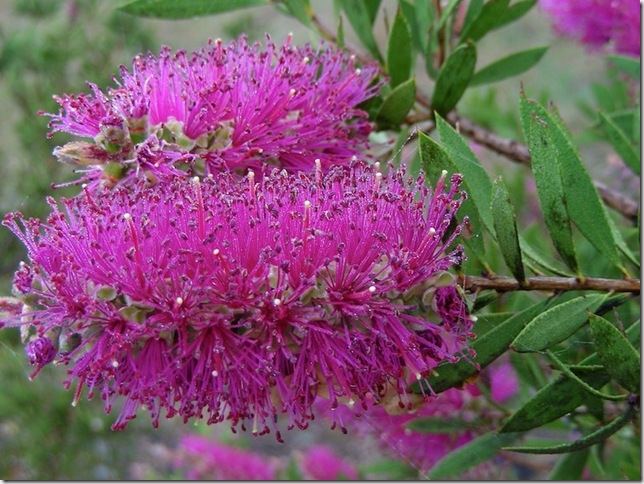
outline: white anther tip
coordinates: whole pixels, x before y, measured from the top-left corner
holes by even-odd
[[[369,287],[368,290],[372,294],[376,292],[376,287],[373,285]]]
[[[181,297],[177,297],[176,300],[175,299],[177,305],[180,306],[182,305],[184,301]]]
[[[279,298],[275,298],[273,301],[273,304],[276,306],[278,306],[282,304],[282,302]]]
[[[132,217],[130,213],[124,213],[123,216],[123,220],[124,218],[127,222],[127,220],[131,220]]]

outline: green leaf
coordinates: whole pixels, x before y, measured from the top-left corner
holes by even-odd
[[[389,35],[387,47],[387,69],[390,79],[390,86],[394,88],[399,85],[410,79],[415,52],[412,45],[412,39],[410,29],[407,21],[400,10],[398,11]]]
[[[413,106],[415,101],[416,89],[415,80],[412,78],[393,89],[389,95],[385,98],[376,115],[376,120],[381,127],[398,129]]]
[[[470,27],[473,22],[477,19],[483,9],[484,4],[484,0],[470,0],[463,23],[462,32],[466,32]],[[461,40],[465,40],[465,37],[461,35]]]
[[[625,133],[609,118],[603,112],[598,112],[600,123],[607,135],[610,142],[618,154],[629,168],[638,175],[640,175],[640,157],[633,147],[630,143]]]
[[[415,0],[414,5],[406,0],[401,0],[399,3],[400,8],[410,28],[414,46],[420,52],[425,54],[428,42],[428,32],[433,22],[434,12],[432,4],[424,0]]]
[[[629,405],[626,411],[616,419],[592,433],[574,442],[552,446],[544,447],[503,447],[504,450],[523,453],[538,454],[562,454],[581,450],[604,441],[631,421],[636,417],[637,412],[633,406]]]
[[[465,420],[458,418],[424,417],[412,420],[406,424],[406,428],[419,432],[436,434],[457,432],[461,432],[467,429],[476,428],[479,424],[465,421]]]
[[[549,115],[538,103],[531,101],[527,101],[536,115],[547,124],[556,154],[556,159],[559,166],[567,209],[570,216],[580,231],[593,246],[610,261],[625,272],[618,249],[618,243],[615,236],[615,230],[611,225],[605,208],[589,174],[582,162],[570,135],[555,111]],[[527,115],[523,111],[522,118]]]
[[[427,181],[434,187],[445,169],[450,176],[456,173],[460,173],[459,167],[455,164],[445,150],[435,141],[420,131],[419,136],[419,151],[422,169],[424,170]],[[462,186],[462,190],[468,193],[468,198],[464,201],[457,215],[460,221],[464,216],[468,216],[470,225],[476,228],[474,232],[478,232],[478,227],[481,226],[479,213],[470,196],[470,191],[466,180],[464,178]],[[471,235],[463,234],[462,238],[468,249],[480,258],[485,257],[485,248],[483,238],[477,233]]]
[[[621,71],[628,74],[635,79],[639,80],[641,75],[641,66],[640,59],[628,56],[618,55],[608,55],[607,59],[614,64]]]
[[[580,389],[577,383],[562,375],[555,380],[543,387],[527,402],[509,418],[502,428],[500,432],[509,432],[526,431],[549,423],[575,410],[578,406],[587,403],[589,395]],[[610,381],[610,374],[604,369],[579,369],[573,370],[582,380],[596,389],[600,389]],[[640,324],[639,320],[626,330],[628,341],[640,341]],[[582,360],[581,365],[594,365],[600,362],[599,356],[595,353]]]
[[[505,446],[515,441],[521,434],[503,434],[487,433],[456,449],[440,460],[433,466],[428,474],[428,479],[443,479],[460,474],[469,469],[477,465],[493,458]]]
[[[441,66],[431,100],[432,109],[442,115],[447,114],[459,101],[468,85],[471,78],[474,72],[477,54],[475,44],[468,42],[461,45],[454,50]]]
[[[491,204],[492,184],[487,173],[466,142],[442,117],[436,116],[437,129],[444,149],[463,177],[468,189],[468,197],[476,207],[482,221],[491,234],[495,234],[491,210]]]
[[[491,30],[497,28],[507,13],[510,0],[488,0],[483,7],[476,19],[465,27],[460,37],[461,42],[470,40],[475,41],[480,39]]]
[[[530,11],[537,2],[537,0],[523,0],[517,2],[509,7],[502,16],[498,23],[494,28],[499,28],[509,23],[516,21]]]
[[[636,393],[640,393],[640,370],[641,366],[640,357],[638,353],[619,330],[608,321],[601,317],[594,314],[590,314],[590,325],[595,347],[600,359],[609,373],[622,387],[631,392]]]
[[[268,0],[184,0],[180,1],[174,0],[136,0],[119,7],[118,9],[130,14],[141,16],[168,19],[183,19],[218,14],[228,12],[239,9],[262,5],[267,5],[271,2]]]
[[[342,0],[341,5],[350,23],[361,42],[366,47],[373,57],[382,63],[382,57],[379,51],[372,29],[373,22],[379,6],[380,1],[360,0]]]
[[[604,293],[585,296],[581,296],[561,304],[555,306],[534,318],[518,335],[512,343],[511,347],[517,352],[537,352],[542,351],[566,339],[576,332],[588,319],[587,309],[594,312],[607,297]]]
[[[283,0],[290,14],[303,24],[309,27],[313,26],[312,20],[313,15],[313,11],[310,4],[309,0]]]
[[[539,62],[547,50],[547,46],[529,49],[506,56],[484,67],[473,75],[469,85],[472,86],[495,82],[520,74],[528,70]]]
[[[435,393],[440,393],[450,388],[461,385],[467,380],[477,375],[481,369],[489,365],[505,352],[516,335],[523,329],[525,325],[548,307],[550,300],[537,303],[522,311],[517,313],[483,335],[478,337],[470,344],[470,348],[476,353],[471,362],[462,359],[456,363],[441,363],[435,369],[435,373],[428,378],[429,385]],[[417,393],[421,393],[419,383],[414,383],[410,388]],[[480,368],[475,367],[473,363],[478,364]]]
[[[492,191],[491,210],[493,214],[493,219],[497,240],[504,259],[511,272],[521,284],[525,282],[525,274],[518,237],[516,223],[516,218],[509,194],[501,178],[494,181]]]
[[[453,10],[460,4],[461,0],[450,0],[446,7],[442,10],[440,20],[438,26],[438,30],[444,27],[446,22],[449,18]]]
[[[533,172],[537,189],[538,198],[548,230],[556,250],[570,269],[579,275],[579,272],[568,211],[567,211],[560,171],[556,159],[556,151],[553,143],[548,124],[536,116],[526,98],[522,95],[520,105],[522,122],[525,135],[531,155]]]

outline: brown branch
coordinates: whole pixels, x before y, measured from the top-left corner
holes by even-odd
[[[640,279],[621,279],[587,278],[583,280],[572,277],[540,276],[527,278],[525,284],[521,285],[518,280],[511,277],[501,276],[478,276],[460,275],[459,284],[466,290],[473,292],[480,290],[490,289],[501,292],[524,290],[560,291],[579,290],[611,291],[616,292],[628,292],[636,294],[640,294]]]
[[[494,134],[470,120],[459,116],[454,111],[448,115],[447,120],[456,127],[459,132],[467,136],[476,142],[514,161],[518,162],[527,166],[531,166],[531,156],[528,148],[524,145],[514,140],[504,138]],[[607,205],[629,219],[633,221],[637,220],[638,212],[638,203],[598,182],[593,182],[600,196]]]

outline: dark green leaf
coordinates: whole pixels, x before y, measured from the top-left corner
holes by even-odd
[[[372,27],[377,17],[381,2],[381,0],[366,0],[365,5],[369,16],[369,20]]]
[[[167,19],[182,19],[219,14],[239,9],[262,5],[268,5],[270,0],[184,0],[180,1],[174,0],[137,0],[119,7],[119,10],[135,15]]]
[[[428,479],[442,479],[458,475],[471,468],[481,463],[491,459],[505,446],[515,441],[521,434],[501,434],[487,433],[456,449],[440,460],[432,467],[428,475]]]
[[[336,41],[338,48],[343,49],[345,48],[345,40],[343,22],[343,17],[340,15],[338,18],[338,23]]]
[[[610,61],[621,71],[628,74],[635,79],[639,80],[641,75],[641,70],[640,59],[629,56],[618,55],[614,54],[615,55],[608,55],[607,58]]]
[[[480,424],[465,421],[465,420],[457,418],[444,418],[438,417],[434,418],[425,417],[412,420],[406,424],[406,428],[420,432],[435,434],[457,432],[461,432],[467,429],[475,428]]]
[[[358,37],[362,43],[368,50],[374,58],[382,62],[382,57],[379,51],[372,29],[374,15],[374,7],[379,7],[379,1],[359,0],[342,0],[342,7],[349,21]],[[375,10],[377,13],[377,8]]]
[[[314,26],[311,20],[313,16],[313,12],[309,0],[283,0],[290,14],[303,24],[309,27]]]
[[[573,411],[579,406],[587,402],[589,395],[580,389],[577,383],[562,375],[542,388],[527,402],[511,416],[502,428],[500,432],[509,432],[526,431],[553,421]],[[610,381],[610,374],[602,369],[598,370],[593,368],[587,369],[580,368],[574,371],[582,380],[596,389],[601,388]],[[626,332],[629,341],[640,341],[640,323],[636,321]],[[599,356],[595,353],[582,360],[581,364],[588,366],[600,363]]]
[[[532,158],[532,169],[535,179],[539,201],[548,230],[556,249],[568,267],[576,273],[579,273],[578,265],[573,241],[569,215],[566,206],[563,187],[559,167],[556,161],[556,152],[547,122],[539,118],[533,110],[529,102],[522,94],[520,104],[522,124]]]
[[[590,316],[590,325],[595,347],[600,359],[604,365],[606,369],[619,384],[630,392],[640,393],[640,369],[641,365],[640,358],[638,353],[618,329],[605,319],[592,313]]]
[[[498,313],[478,314],[477,316],[477,320],[474,324],[473,332],[479,337],[483,336],[486,333],[495,328],[504,322],[514,314],[510,312],[502,312]],[[481,298],[479,297],[477,300]]]
[[[497,240],[504,259],[508,267],[520,284],[525,282],[525,275],[517,231],[515,213],[510,198],[509,194],[501,178],[493,182],[491,208],[493,215],[493,219]]]
[[[525,325],[548,307],[550,301],[542,301],[516,314],[483,335],[476,338],[469,346],[477,353],[472,362],[480,365],[481,369],[489,365],[505,352],[516,335],[523,329]],[[467,380],[477,375],[480,371],[470,362],[463,359],[454,364],[446,362],[435,367],[435,374],[428,378],[429,385],[434,392],[440,393],[448,389],[462,384]],[[412,386],[413,392],[420,392],[420,386],[416,383]]]
[[[414,56],[414,50],[412,44],[412,38],[408,23],[400,10],[396,16],[388,38],[387,53],[387,68],[390,79],[390,84],[393,89],[409,79],[411,75]]]
[[[468,85],[473,74],[476,62],[476,48],[473,43],[467,42],[456,48],[445,61],[441,67],[431,99],[431,103],[432,109],[442,116],[448,113],[459,101]]]
[[[469,85],[472,86],[495,82],[523,73],[538,63],[549,47],[545,46],[525,50],[502,58],[484,67],[474,74]]]
[[[589,174],[582,162],[567,130],[556,113],[548,114],[543,107],[532,101],[527,101],[536,115],[547,124],[556,153],[557,162],[559,166],[567,209],[570,216],[580,231],[600,253],[622,270],[624,271],[614,230],[609,221],[605,208]],[[522,118],[527,114],[522,113]]]
[[[582,296],[555,306],[534,318],[519,334],[512,343],[512,349],[521,352],[537,352],[542,351],[568,338],[580,328],[588,319],[587,309],[594,312],[607,297],[603,294],[593,294],[595,295]]]
[[[504,450],[523,453],[538,454],[559,454],[572,452],[581,450],[604,441],[613,434],[630,422],[636,416],[637,412],[634,407],[629,405],[628,409],[616,419],[592,433],[574,442],[546,447],[503,447]]]
[[[393,129],[397,129],[403,121],[413,106],[415,101],[416,89],[415,81],[413,78],[394,88],[389,95],[385,98],[376,115],[376,121],[383,127],[389,127]]]
[[[488,0],[483,7],[476,19],[463,28],[464,30],[460,37],[461,42],[470,40],[477,41],[491,30],[498,27],[508,11],[510,0]]]
[[[399,3],[400,8],[408,23],[411,32],[414,45],[417,50],[422,53],[426,52],[428,41],[428,33],[433,21],[434,12],[432,3],[422,0],[416,0],[413,4],[406,0],[401,0]]]
[[[431,186],[435,186],[443,171],[446,170],[450,176],[456,173],[461,173],[459,167],[455,164],[447,153],[438,143],[421,132],[419,135],[419,150],[422,169],[424,170],[426,177]],[[465,200],[459,210],[458,216],[461,221],[464,216],[468,216],[470,225],[475,228],[473,236],[463,235],[463,240],[469,250],[470,249],[480,258],[484,257],[485,253],[485,248],[483,238],[479,234],[479,227],[481,226],[479,213],[471,198],[466,178],[462,185],[462,190],[468,193],[468,199]]]
[[[600,123],[607,135],[610,142],[618,154],[629,168],[638,175],[640,175],[640,157],[633,147],[630,143],[625,133],[609,118],[601,112],[598,112]]]
[[[481,219],[488,230],[494,235],[493,219],[490,208],[491,204],[492,184],[487,173],[463,138],[441,117],[437,116],[436,122],[439,135],[445,151],[463,176],[464,181],[467,185],[468,197],[476,207]]]

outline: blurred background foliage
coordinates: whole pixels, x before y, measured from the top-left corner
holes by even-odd
[[[318,42],[320,37],[291,17],[276,14],[273,6],[267,5],[209,17],[171,21],[137,17],[117,11],[114,3],[100,0],[17,0],[0,3],[0,101],[4,119],[0,126],[0,162],[5,180],[0,189],[0,212],[20,211],[29,216],[44,217],[49,211],[44,199],[51,194],[51,185],[74,179],[70,167],[58,164],[51,154],[53,148],[68,141],[63,134],[47,140],[47,118],[36,115],[38,111],[57,112],[51,95],[80,92],[86,80],[107,87],[120,64],[128,65],[134,55],[166,44],[175,49],[196,49],[210,38],[233,39],[245,32],[251,40],[262,40],[267,31],[279,45],[288,32],[294,32],[295,43]],[[407,479],[420,477],[416,469],[400,454],[395,461],[386,461],[374,442],[349,440],[320,420],[306,432],[289,435],[286,446],[274,443],[272,435],[253,440],[201,425],[188,429],[179,422],[167,421],[154,431],[145,419],[131,423],[126,431],[111,432],[112,416],[104,416],[101,401],[81,401],[77,407],[70,407],[71,391],[62,389],[66,369],[46,367],[36,383],[28,382],[29,369],[16,331],[1,331],[0,340],[0,479],[85,479],[180,478],[184,475],[172,467],[172,454],[180,435],[189,430],[268,455],[293,461],[300,450],[324,441],[358,465],[364,478]],[[520,120],[519,93],[522,87],[543,105],[554,99],[578,146],[583,159],[593,178],[635,199],[639,199],[639,181],[630,176],[622,161],[614,154],[596,117],[597,108],[609,113],[629,112],[640,88],[600,55],[589,54],[582,46],[553,35],[550,24],[538,8],[533,8],[525,17],[477,41],[478,67],[511,53],[541,45],[552,45],[540,62],[529,71],[498,83],[470,87],[459,102],[459,114],[502,136],[525,142]],[[471,145],[491,177],[502,174],[525,239],[538,242],[545,253],[553,252],[551,243],[545,238],[534,185],[527,178],[527,167],[509,162],[483,146]],[[639,436],[628,426],[618,436],[584,454],[585,476],[603,479],[637,478],[639,471]],[[513,353],[511,359],[520,378],[518,401],[526,401],[555,374],[548,359],[542,356]],[[538,479],[548,477],[557,456],[515,456],[502,460],[488,478]],[[24,250],[7,229],[0,230],[0,293],[9,294],[13,272],[24,255]],[[617,277],[621,274],[608,261],[597,258],[594,247],[576,232],[575,241],[582,272]],[[555,349],[560,360],[578,361],[593,352],[589,327]],[[386,45],[388,30],[396,14],[397,1],[383,1],[373,27],[378,45]],[[537,300],[531,293],[498,297],[490,307],[495,311],[519,312]],[[571,416],[577,429],[589,429],[597,422],[592,413],[606,411],[597,399],[587,399],[587,411]],[[314,0],[310,3],[321,20],[332,26],[338,13],[337,2]],[[639,317],[639,304],[624,305],[606,318],[631,322]],[[541,435],[556,441],[562,435],[574,435],[570,425],[556,422]],[[433,83],[419,60],[415,73],[418,90],[430,93]],[[485,262],[493,268],[505,268],[500,249],[489,244]],[[400,160],[420,172],[419,160],[410,149],[401,149]],[[78,187],[58,188],[54,196],[73,195]],[[346,43],[360,44],[356,34],[346,27]],[[283,476],[301,477],[296,468],[285,466]],[[473,257],[468,271],[479,272],[484,268]],[[638,241],[638,229],[625,234],[629,243]],[[626,131],[634,129],[626,115],[620,119]]]

